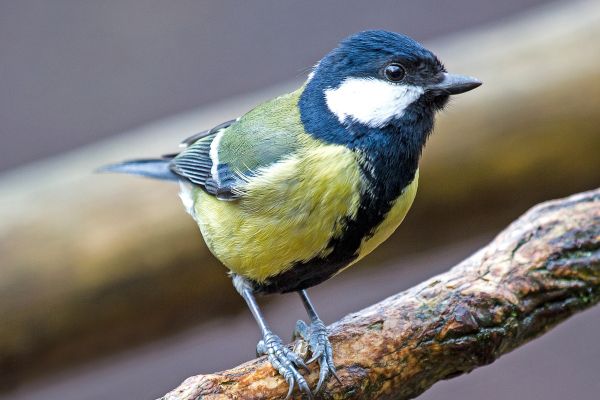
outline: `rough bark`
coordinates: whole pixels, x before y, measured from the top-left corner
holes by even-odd
[[[576,312],[591,306],[600,300],[600,189],[539,205],[514,222],[485,247],[447,272],[363,310],[347,316],[329,327],[341,384],[332,379],[320,396],[325,399],[409,399],[417,396],[439,380],[451,378],[492,362],[502,355],[529,341]],[[277,399],[285,397],[287,385],[262,357],[229,370],[213,374],[190,377],[177,388],[164,396],[161,400],[224,399]],[[317,378],[314,364],[307,381],[314,386]]]

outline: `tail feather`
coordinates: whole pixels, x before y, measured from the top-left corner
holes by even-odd
[[[96,172],[107,173],[121,173],[137,175],[155,179],[173,181],[178,181],[182,179],[172,171],[169,166],[171,160],[167,159],[144,159],[142,160],[132,160],[104,166],[96,170]]]

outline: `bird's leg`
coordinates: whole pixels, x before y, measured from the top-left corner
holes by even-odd
[[[328,338],[328,334],[327,329],[323,322],[319,317],[307,294],[306,290],[302,290],[298,292],[310,319],[310,326],[301,320],[297,321],[296,328],[294,332],[294,337],[302,337],[308,344],[312,354],[311,358],[307,363],[317,360],[320,366],[319,379],[315,392],[319,392],[322,385],[331,374],[339,381],[340,380],[336,373],[333,358],[332,346]]]
[[[307,398],[312,399],[312,395],[309,387],[305,379],[298,371],[298,367],[308,370],[307,366],[299,356],[283,344],[280,338],[271,331],[264,318],[255,299],[252,288],[248,281],[242,277],[234,274],[232,278],[234,286],[239,293],[245,300],[261,331],[262,339],[258,342],[256,350],[258,355],[267,355],[269,361],[274,368],[282,375],[289,385],[289,389],[287,394],[286,399],[290,397],[293,391],[294,385],[297,384],[300,390]]]

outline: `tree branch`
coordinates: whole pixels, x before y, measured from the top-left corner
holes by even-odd
[[[281,95],[300,86],[300,81],[257,92],[155,123],[41,163],[0,175],[0,388],[16,385],[29,379],[173,333],[194,322],[208,322],[214,315],[199,312],[188,304],[206,304],[219,297],[219,317],[238,313],[244,306],[199,236],[198,227],[176,199],[177,187],[132,177],[90,174],[101,165],[131,158],[142,158],[174,150],[180,138],[244,113],[261,101]],[[452,70],[477,76],[485,82],[484,88],[453,103],[451,109],[436,118],[436,134],[431,136],[424,155],[418,199],[400,234],[390,238],[387,245],[361,263],[373,265],[382,259],[393,260],[406,249],[422,251],[501,227],[528,204],[586,189],[600,181],[599,133],[600,119],[600,54],[598,50],[600,1],[574,0],[550,4],[481,29],[428,44]]]
[[[363,310],[345,317],[329,328],[341,385],[332,378],[320,396],[326,399],[412,399],[440,380],[451,378],[492,362],[502,355],[525,343],[571,315],[596,303],[600,297],[600,189],[537,205],[508,227],[489,244],[447,272]],[[161,399],[166,400],[217,399],[277,399],[286,397],[287,384],[269,365],[264,356],[229,370],[213,374],[192,376]],[[312,365],[308,380],[313,388],[317,379],[316,366]]]

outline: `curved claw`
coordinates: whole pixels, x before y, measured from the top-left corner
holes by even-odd
[[[290,351],[290,355],[292,356],[293,360],[292,359],[293,362],[296,366],[301,368],[307,372],[310,372],[310,370],[306,363],[302,360],[302,358],[292,351]]]
[[[330,348],[328,352],[327,363],[329,372],[331,373],[340,385],[342,385],[342,382],[338,374],[337,374],[335,365],[333,360],[333,356],[331,348]]]
[[[292,393],[293,393],[294,385],[294,381],[293,379],[289,379],[287,380],[286,380],[288,384],[289,388],[287,394],[285,398],[286,400],[290,398]]]
[[[323,351],[323,349],[319,347],[313,352],[313,356],[305,363],[310,364],[322,357]],[[311,351],[312,353],[312,350]]]
[[[257,355],[267,355],[269,361],[273,367],[281,374],[288,384],[289,387],[286,399],[290,397],[296,384],[300,390],[308,399],[312,399],[312,393],[304,377],[298,372],[297,367],[303,368],[309,370],[304,362],[299,356],[282,344],[281,338],[269,332],[264,335],[263,339],[258,342],[257,347]]]

